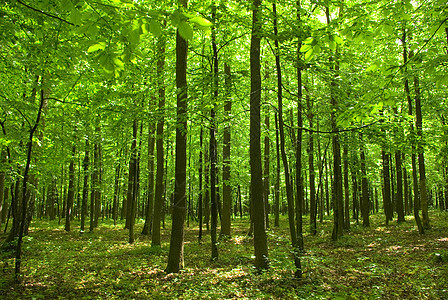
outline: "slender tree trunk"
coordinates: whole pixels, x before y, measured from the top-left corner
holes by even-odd
[[[45,101],[44,92],[43,87],[41,90],[40,101],[36,119],[34,126],[30,128],[29,133],[29,138],[27,142],[27,159],[23,176],[22,191],[21,216],[18,236],[18,240],[16,252],[15,269],[15,278],[16,282],[20,281],[19,277],[21,272],[22,251],[23,237],[24,233],[26,216],[27,212],[27,197],[28,193],[27,186],[29,177],[29,173],[31,162],[32,153],[33,137],[36,130],[38,126],[41,117],[42,111]]]
[[[144,226],[141,234],[148,235],[152,232],[152,224],[154,201],[154,154],[155,138],[154,136],[155,130],[153,122],[150,122],[148,132],[148,163],[147,168],[148,172],[147,195],[146,217]]]
[[[226,94],[226,98],[224,106],[224,112],[226,121],[225,126],[223,132],[223,168],[222,173],[223,195],[222,221],[221,224],[221,234],[227,236],[231,237],[231,211],[232,207],[231,188],[231,184],[230,182],[231,178],[230,165],[231,143],[230,118],[232,105],[231,96],[231,68],[226,62],[224,65],[225,78]]]
[[[274,225],[275,227],[279,227],[279,222],[280,200],[280,155],[279,134],[277,112],[275,112],[275,122],[276,144],[276,180],[274,190],[275,188],[274,197]]]
[[[310,183],[310,230],[312,235],[316,235],[317,231],[317,204],[316,197],[315,178],[314,155],[314,142],[313,123],[314,115],[313,108],[313,104],[311,99],[309,90],[305,87],[307,92],[306,97],[307,110],[308,110],[307,116],[309,121],[309,129],[308,156],[309,179]]]
[[[210,229],[210,183],[210,168],[208,151],[207,148],[204,154],[205,170],[205,184],[204,191],[205,189],[204,198],[204,222],[206,225],[206,230],[209,231]]]
[[[398,217],[397,221],[400,223],[405,221],[404,214],[403,192],[403,183],[402,162],[402,155],[401,151],[396,151],[395,156],[396,169],[397,185],[397,186],[396,209]]]
[[[407,170],[404,163],[405,159],[405,155],[406,154],[402,153],[402,168],[403,186],[404,206],[404,214],[407,215],[410,213],[409,204],[409,188]]]
[[[253,0],[252,28],[250,54],[251,87],[250,100],[250,159],[251,185],[251,192],[253,211],[254,235],[255,265],[256,269],[259,270],[268,268],[268,255],[267,238],[265,230],[263,194],[263,186],[260,139],[261,132],[260,123],[261,87],[260,62],[261,20],[261,0]]]
[[[113,201],[112,212],[112,217],[114,221],[114,225],[116,225],[116,222],[118,218],[119,194],[120,196],[120,186],[121,166],[121,162],[119,161],[118,162],[116,162],[115,172],[114,191]],[[120,160],[121,158],[121,150],[117,158]]]
[[[389,163],[389,154],[382,150],[382,162],[383,168],[382,172],[383,178],[383,206],[386,219],[386,225],[388,225],[390,220],[392,220],[392,216],[391,195],[390,174]]]
[[[200,244],[202,238],[203,212],[203,130],[201,126],[200,131],[200,140],[199,161],[199,190],[198,211],[198,221],[199,231],[198,240]]]
[[[97,125],[96,130],[97,139],[95,148],[96,152],[96,155],[94,155],[95,172],[97,172],[97,182],[95,190],[95,218],[94,223],[95,227],[98,227],[99,220],[101,215],[102,209],[101,197],[102,193],[102,155],[101,132],[101,128]]]
[[[134,118],[133,125],[133,136],[131,148],[131,154],[129,166],[129,181],[127,197],[128,209],[128,213],[127,220],[129,232],[129,243],[131,244],[135,241],[134,233],[134,229],[135,221],[137,206],[137,176],[138,160],[137,145],[138,125],[138,121]]]
[[[291,239],[293,250],[293,257],[296,269],[295,274],[296,278],[301,278],[302,274],[301,262],[298,253],[298,242],[294,217],[294,205],[292,180],[285,148],[285,137],[284,130],[283,109],[282,82],[282,77],[279,51],[280,49],[278,39],[275,39],[275,45],[276,55],[275,55],[277,75],[277,84],[278,110],[280,145],[280,150],[285,173],[286,192],[287,196],[288,214],[289,226]],[[278,37],[277,18],[276,3],[275,0],[273,4],[274,24],[274,35]]]
[[[5,177],[5,172],[2,168],[2,170],[0,170],[0,226],[4,220],[3,216],[4,214],[4,207],[3,205],[5,197],[4,198],[5,192],[4,194],[5,187],[4,189]],[[6,151],[3,149],[1,149],[1,158],[0,156],[1,164],[4,166],[6,166]]]
[[[85,141],[86,141],[85,146],[85,156],[83,162],[84,173],[83,190],[82,197],[81,218],[81,226],[80,230],[82,234],[83,233],[85,229],[85,221],[87,214],[88,191],[89,185],[88,187],[89,173],[89,143],[88,136]]]
[[[209,142],[210,150],[210,188],[211,210],[211,247],[212,251],[211,256],[212,260],[218,260],[217,233],[218,204],[217,193],[217,158],[216,125],[215,109],[218,98],[218,72],[219,72],[217,47],[216,42],[216,27],[212,26],[212,36],[213,62],[213,72],[212,91],[213,93],[210,114],[210,138]],[[212,23],[216,23],[216,7],[213,1],[212,12]]]
[[[177,273],[183,266],[183,255],[184,227],[186,203],[186,158],[187,126],[187,76],[186,78],[188,42],[180,36],[179,32],[177,32],[176,41],[176,81],[177,93],[176,148],[175,177],[174,198],[172,218],[172,227],[170,243],[170,248],[168,258],[168,263],[165,272],[170,273]],[[179,4],[185,8],[187,7],[187,0],[179,0]]]
[[[426,176],[424,154],[424,150],[422,144],[423,135],[422,124],[421,98],[421,97],[418,77],[414,74],[415,105],[416,115],[416,125],[418,140],[417,138],[418,144],[417,148],[418,156],[419,176],[420,198],[420,204],[422,211],[423,227],[429,230],[430,226],[428,211],[428,200],[426,182]]]
[[[74,200],[75,189],[74,185],[75,177],[75,172],[74,161],[76,153],[76,147],[77,146],[73,145],[72,150],[72,156],[69,167],[69,184],[67,200],[66,208],[65,221],[65,231],[70,231],[70,222],[73,216],[72,215]]]
[[[344,189],[344,229],[349,230],[350,228],[350,203],[349,194],[350,196],[349,188],[349,184],[348,157],[348,147],[344,145],[343,152],[343,161]]]
[[[365,227],[369,227],[370,225],[369,214],[370,208],[370,204],[368,187],[368,183],[366,169],[366,161],[363,143],[362,134],[361,132],[360,135],[360,160],[361,168],[362,182],[361,180],[362,188],[362,201],[361,206],[363,221],[363,226]]]
[[[301,54],[300,49],[302,45],[302,41],[300,37],[297,46],[297,59],[298,63],[296,71],[297,73],[297,127],[296,154],[296,198],[296,218],[297,226],[298,246],[300,250],[304,250],[303,231],[303,219],[302,221],[304,202],[305,204],[304,195],[304,191],[302,171],[302,150],[303,120],[302,113],[303,107],[302,100],[303,96],[302,85],[302,67]],[[301,0],[296,0],[297,10],[297,20],[300,25],[301,23]]]
[[[163,35],[159,37],[157,47],[159,55],[157,62],[157,74],[158,96],[158,116],[156,134],[157,169],[156,174],[155,192],[154,203],[153,225],[151,246],[160,246],[161,244],[160,226],[162,214],[162,210],[164,199],[163,200],[164,190],[164,147],[163,143],[164,139],[164,126],[165,104],[165,85],[164,81],[165,63],[165,49],[166,41]]]
[[[93,232],[95,227],[95,210],[96,202],[95,197],[96,199],[97,194],[96,190],[98,189],[98,173],[97,164],[94,162],[98,160],[97,156],[98,154],[98,146],[97,142],[95,142],[94,147],[94,160],[93,169],[91,177],[91,185],[90,206],[90,223],[89,232]]]
[[[269,106],[268,105],[265,114],[265,127],[266,133],[264,139],[264,169],[263,180],[264,190],[263,197],[264,195],[265,217],[265,227],[269,229],[269,205],[270,183],[270,140],[269,136],[270,122],[270,118],[269,114],[270,114]]]
[[[415,132],[413,123],[411,122],[410,126],[410,130],[413,138],[412,143],[412,152],[411,159],[413,178],[413,194],[414,192],[413,209],[414,217],[420,234],[424,234],[424,228],[420,218],[419,212],[420,206],[419,208],[420,199],[418,179],[416,162],[416,158],[415,151],[416,153],[415,144]],[[407,98],[408,104],[408,113],[411,117],[413,114],[412,102],[408,80],[405,75],[404,83],[404,90]],[[405,27],[403,27],[402,41],[403,51],[403,64],[406,64],[408,60],[407,40],[407,36]],[[412,52],[410,52],[410,57],[412,57]],[[407,70],[405,69],[405,74]]]

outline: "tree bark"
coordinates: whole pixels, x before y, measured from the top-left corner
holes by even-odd
[[[418,157],[419,177],[420,199],[420,204],[422,211],[423,227],[429,230],[430,226],[428,211],[428,201],[426,181],[426,176],[424,155],[424,151],[422,143],[423,136],[422,123],[421,98],[418,75],[414,75],[415,104],[416,116],[416,127],[418,139],[417,147]]]
[[[280,200],[280,157],[279,128],[278,123],[277,112],[275,112],[275,122],[276,144],[276,180],[274,190],[275,188],[274,195],[274,225],[275,227],[279,227],[279,222]]]
[[[302,274],[301,262],[298,253],[298,242],[294,217],[295,210],[294,209],[294,205],[292,180],[285,148],[285,137],[284,130],[283,109],[282,82],[282,77],[279,51],[280,49],[278,39],[275,39],[275,47],[276,53],[275,57],[277,74],[277,84],[278,114],[279,124],[280,146],[280,150],[285,173],[286,192],[287,196],[288,213],[288,217],[290,233],[293,250],[293,257],[296,269],[295,274],[296,278],[301,278]],[[274,26],[274,35],[278,38],[277,18],[276,3],[275,0],[273,4]]]
[[[154,199],[154,153],[155,139],[154,134],[155,132],[154,123],[150,121],[148,131],[148,162],[147,169],[148,173],[147,194],[147,202],[145,218],[145,223],[142,232],[145,236],[150,234],[152,230]]]
[[[186,199],[185,195],[186,187],[186,160],[187,126],[187,76],[186,78],[188,42],[177,32],[176,41],[176,81],[177,93],[176,148],[175,175],[174,199],[172,217],[172,227],[170,243],[170,247],[167,266],[165,270],[166,273],[177,273],[183,266],[183,253],[184,231],[184,224],[186,211]],[[187,0],[179,0],[180,5],[187,8]]]
[[[265,129],[266,131],[264,139],[264,162],[263,187],[264,191],[263,194],[264,198],[265,214],[265,228],[269,228],[269,205],[270,183],[270,140],[269,136],[270,120],[269,114],[270,114],[269,106],[267,106],[265,113]]]
[[[131,244],[135,241],[134,233],[134,229],[136,213],[137,203],[137,175],[138,161],[137,145],[138,125],[138,121],[134,118],[133,125],[133,137],[131,147],[131,153],[129,165],[129,175],[128,180],[129,180],[127,196],[128,212],[127,217],[129,233],[129,243]]]
[[[213,53],[212,88],[212,101],[210,113],[210,138],[209,142],[210,152],[210,189],[211,211],[211,260],[218,260],[217,233],[218,204],[217,187],[217,158],[216,125],[216,115],[215,111],[218,98],[218,74],[219,70],[218,61],[218,57],[216,41],[216,27],[212,26],[212,39],[211,37]],[[213,1],[212,12],[212,23],[216,23],[216,7]]]
[[[230,164],[231,146],[231,141],[230,118],[232,105],[231,96],[231,68],[226,62],[224,65],[225,78],[226,94],[226,98],[224,106],[224,113],[226,121],[225,126],[223,132],[223,168],[222,173],[223,195],[222,221],[221,224],[221,234],[230,237],[231,235],[231,211],[232,207],[231,188],[231,182],[230,184],[231,176]]]
[[[20,221],[20,226],[18,236],[18,240],[16,252],[15,269],[15,278],[16,282],[20,281],[19,277],[21,272],[22,249],[23,239],[27,210],[27,199],[28,193],[27,186],[29,177],[29,173],[31,162],[32,152],[33,138],[34,134],[38,127],[42,112],[42,110],[45,100],[43,87],[42,86],[40,101],[36,119],[34,125],[30,128],[29,133],[29,138],[27,142],[27,158],[23,177],[22,190],[21,216]]]
[[[250,156],[251,192],[253,213],[254,233],[255,267],[259,270],[268,268],[268,255],[267,238],[265,230],[263,194],[263,181],[262,174],[261,151],[260,143],[261,141],[260,115],[261,95],[260,55],[261,27],[261,0],[254,0],[252,14],[252,27],[250,51],[250,66],[251,82],[250,105]]]
[[[163,35],[159,37],[157,47],[159,55],[157,62],[157,75],[158,97],[158,114],[156,134],[156,151],[157,159],[156,166],[157,164],[156,176],[155,191],[154,204],[153,225],[151,245],[154,246],[160,246],[161,244],[160,226],[162,214],[162,210],[164,199],[163,200],[164,190],[164,147],[163,143],[164,139],[164,127],[165,105],[165,85],[164,81],[165,63],[165,49],[166,41]]]
[[[348,159],[348,147],[344,145],[343,152],[343,164],[344,186],[344,229],[349,230],[350,228],[350,200],[349,194],[350,196],[349,187],[349,178],[348,164],[349,166]]]
[[[85,229],[85,221],[87,214],[88,189],[89,188],[88,184],[89,176],[89,143],[88,136],[85,141],[85,154],[83,162],[84,177],[83,182],[83,189],[81,206],[81,224],[80,229],[81,233],[83,233]]]
[[[369,227],[370,225],[369,213],[370,209],[370,204],[368,187],[368,183],[366,169],[366,161],[364,148],[363,144],[362,133],[360,133],[360,156],[361,172],[362,178],[361,182],[362,188],[362,201],[361,206],[363,221],[363,226],[365,227]]]
[[[72,214],[74,201],[75,190],[74,184],[75,178],[75,174],[74,161],[76,153],[76,147],[77,146],[73,145],[72,150],[72,155],[69,167],[69,184],[67,200],[66,208],[65,221],[65,231],[70,231],[70,222],[72,218]]]
[[[198,240],[200,244],[202,239],[203,211],[203,129],[201,126],[200,131],[200,139],[199,160],[199,189],[198,210],[198,223],[199,229]]]
[[[389,154],[382,150],[382,162],[383,168],[382,172],[383,178],[383,207],[386,219],[386,225],[388,225],[390,220],[392,220],[393,214],[392,216],[391,193],[390,177],[389,160]]]

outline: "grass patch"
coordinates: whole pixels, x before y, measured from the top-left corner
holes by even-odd
[[[6,253],[0,253],[0,299],[53,299],[62,298],[85,299],[240,299],[268,298],[284,299],[446,299],[448,292],[448,214],[432,210],[430,215],[432,227],[425,235],[419,235],[412,218],[407,218],[406,223],[385,225],[383,214],[371,216],[371,227],[367,228],[351,223],[352,229],[336,242],[331,241],[332,224],[328,219],[318,226],[318,233],[315,237],[305,233],[305,252],[302,257],[304,276],[300,282],[293,278],[293,267],[286,217],[281,217],[281,227],[268,229],[270,269],[258,275],[253,268],[253,239],[246,234],[248,229],[247,219],[233,221],[232,237],[219,240],[219,260],[211,261],[210,237],[206,234],[200,244],[197,238],[199,230],[195,227],[185,228],[185,268],[178,274],[164,274],[169,246],[169,228],[162,230],[162,247],[151,248],[150,237],[139,235],[133,245],[127,244],[128,234],[121,222],[115,226],[108,219],[93,233],[78,233],[79,222],[73,221],[74,232],[65,232],[62,225],[46,220],[34,220],[29,235],[24,240],[23,282],[19,285],[13,283],[14,258]],[[143,221],[136,223],[136,232],[141,232]],[[5,238],[6,234],[1,233],[0,238]],[[303,224],[309,224],[306,217]]]

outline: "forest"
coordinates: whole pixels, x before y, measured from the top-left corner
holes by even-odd
[[[447,0],[205,0],[0,0],[0,269],[0,298],[9,299],[238,299],[446,299],[448,292],[448,9]]]

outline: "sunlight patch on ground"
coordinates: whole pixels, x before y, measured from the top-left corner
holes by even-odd
[[[396,252],[400,250],[401,249],[403,248],[400,246],[393,245],[395,246],[391,246],[387,248],[386,247],[386,251],[391,252]]]
[[[446,238],[437,239],[437,241],[442,242],[448,242],[448,237],[444,237]]]
[[[392,232],[390,230],[386,230],[386,227],[378,227],[374,229],[376,230],[374,231],[381,232],[388,233],[388,234]]]

